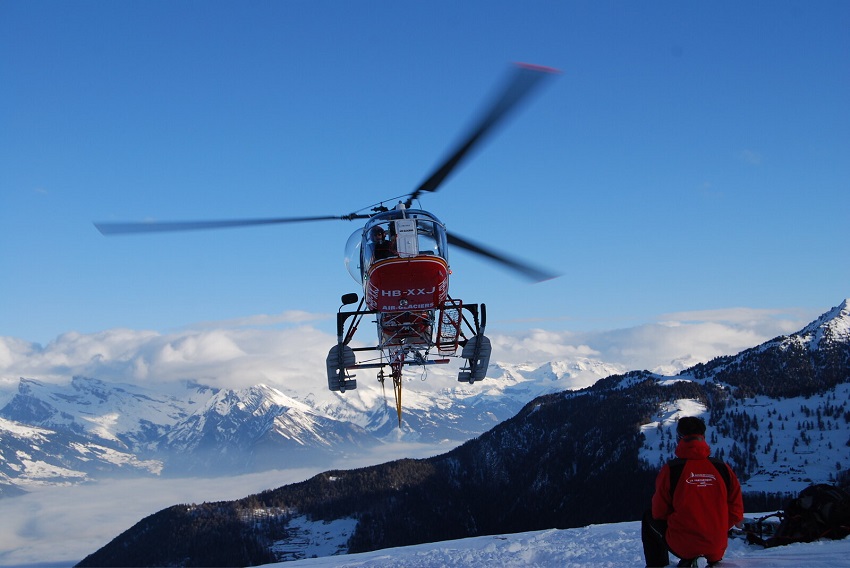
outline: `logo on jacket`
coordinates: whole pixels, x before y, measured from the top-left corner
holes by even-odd
[[[693,485],[699,487],[706,487],[715,485],[716,481],[715,475],[707,473],[697,473],[691,472],[689,476],[685,481],[690,485]]]

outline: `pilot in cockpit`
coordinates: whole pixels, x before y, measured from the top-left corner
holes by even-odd
[[[376,226],[371,231],[371,238],[373,249],[373,261],[376,261],[392,257],[396,255],[392,241],[386,239],[386,232],[382,227]]]

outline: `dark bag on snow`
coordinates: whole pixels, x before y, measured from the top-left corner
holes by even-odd
[[[841,539],[850,534],[850,494],[838,487],[826,484],[817,484],[808,487],[801,492],[798,497],[787,502],[784,511],[762,518],[760,522],[769,517],[778,516],[781,520],[775,533],[766,540],[751,534],[748,539],[751,543],[760,544],[768,548],[796,542],[812,542],[821,538]]]

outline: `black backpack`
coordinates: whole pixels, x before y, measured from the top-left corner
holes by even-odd
[[[812,542],[821,538],[840,539],[850,535],[850,494],[841,488],[826,484],[815,484],[806,488],[795,498],[788,501],[783,511],[759,519],[759,528],[765,519],[775,516],[779,516],[780,522],[775,533],[769,538],[765,540],[753,534],[748,535],[748,542],[762,545],[766,548],[797,542]]]

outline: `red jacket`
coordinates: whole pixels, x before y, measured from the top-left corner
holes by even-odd
[[[681,558],[693,558],[704,556],[710,561],[721,560],[727,548],[729,529],[743,520],[743,504],[740,484],[731,468],[727,464],[730,482],[728,490],[719,472],[709,460],[710,448],[702,436],[691,436],[679,442],[675,452],[677,457],[687,460],[671,500],[670,483],[670,466],[665,464],[657,476],[655,492],[652,499],[652,518],[667,520],[666,541],[671,551]]]

